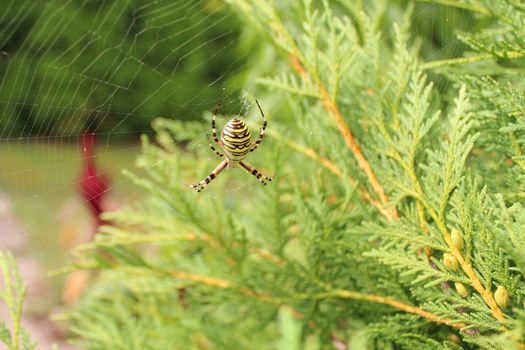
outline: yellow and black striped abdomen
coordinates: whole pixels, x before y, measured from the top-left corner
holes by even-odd
[[[249,130],[243,121],[237,118],[233,118],[227,123],[223,129],[221,138],[223,149],[229,159],[239,161],[245,158],[251,147],[251,135]]]

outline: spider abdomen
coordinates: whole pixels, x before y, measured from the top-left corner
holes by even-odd
[[[210,140],[209,145],[211,149],[219,157],[227,156],[207,177],[198,183],[190,186],[197,191],[200,192],[225,169],[239,166],[255,177],[258,181],[264,185],[272,181],[272,178],[266,176],[244,160],[249,152],[254,151],[262,141],[267,124],[264,114],[258,102],[255,101],[260,111],[263,122],[258,136],[252,145],[250,131],[242,120],[238,118],[233,118],[227,123],[222,131],[220,141],[217,136],[216,121],[216,117],[220,103],[216,107],[213,113],[212,124],[213,141],[222,148],[224,154],[215,149]]]
[[[250,131],[242,120],[237,118],[233,118],[227,123],[222,130],[221,139],[223,149],[229,159],[237,161],[244,159],[250,150],[252,144]]]

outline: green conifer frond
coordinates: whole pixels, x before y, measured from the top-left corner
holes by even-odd
[[[23,307],[27,289],[23,282],[22,277],[15,262],[13,255],[9,252],[0,251],[0,272],[3,280],[1,285],[0,294],[0,301],[6,305],[8,313],[11,323],[11,327],[8,326],[7,321],[0,320],[0,341],[10,350],[17,350],[21,349],[28,350],[32,350],[36,348],[36,343],[31,340],[30,336],[22,326],[21,322],[23,311]]]
[[[292,116],[275,113],[269,118],[268,140],[252,158],[277,172],[276,181],[263,189],[233,171],[215,181],[206,192],[197,195],[185,185],[210,170],[204,132],[210,125],[158,119],[154,124],[157,135],[155,142],[144,136],[142,153],[137,160],[137,169],[124,173],[147,193],[138,204],[104,216],[114,224],[103,228],[95,241],[77,249],[79,260],[74,267],[100,270],[100,279],[69,316],[79,343],[86,348],[197,349],[329,349],[339,346],[373,349],[498,349],[522,346],[525,255],[523,196],[519,196],[522,137],[522,88],[506,87],[498,78],[481,78],[475,74],[458,77],[452,68],[447,77],[458,83],[442,94],[423,70],[438,67],[420,63],[416,46],[410,47],[410,7],[397,24],[384,23],[386,4],[364,8],[342,1],[342,6],[307,1],[293,5],[263,0],[228,0],[232,6],[274,46],[290,69],[284,72],[279,68],[258,80],[261,86],[286,97]],[[507,26],[515,20],[484,3],[437,1],[441,4],[500,18]],[[504,50],[519,50],[512,38],[490,50],[472,45],[479,53],[497,57]],[[507,158],[513,160],[509,171],[499,172]],[[378,29],[388,25],[394,34],[386,37]]]

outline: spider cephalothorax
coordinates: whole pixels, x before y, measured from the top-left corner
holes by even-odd
[[[257,100],[256,103],[262,116],[263,122],[259,135],[256,140],[252,143],[251,134],[243,120],[236,118],[231,119],[224,127],[221,134],[221,139],[218,140],[215,120],[220,104],[218,104],[213,113],[212,124],[212,132],[215,143],[222,149],[224,153],[219,152],[209,141],[210,148],[215,152],[217,156],[225,158],[205,179],[195,185],[191,185],[197,192],[201,191],[226,168],[240,166],[254,176],[264,185],[273,179],[264,175],[244,160],[249,152],[253,152],[261,142],[263,138],[267,124],[264,114]]]

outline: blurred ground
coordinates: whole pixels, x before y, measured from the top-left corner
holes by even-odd
[[[62,299],[65,277],[48,277],[48,272],[67,265],[70,258],[70,250],[77,244],[90,238],[93,232],[93,221],[85,203],[78,195],[78,179],[80,172],[82,157],[77,142],[66,144],[55,142],[30,142],[23,140],[19,142],[0,143],[0,249],[12,251],[21,270],[25,282],[28,287],[28,295],[24,310],[23,324],[27,327],[34,340],[38,341],[38,349],[50,350],[55,342],[61,350],[76,349],[67,343],[67,325],[49,319],[51,315],[58,314],[63,310]],[[140,147],[137,143],[122,145],[98,145],[97,150],[97,163],[102,171],[106,172],[112,180],[109,196],[109,207],[114,208],[127,203],[140,196],[139,192],[120,172],[122,168],[133,168],[134,160]],[[0,320],[7,317],[6,311],[0,303]],[[4,349],[0,344],[0,350]]]
[[[51,313],[59,311],[57,307],[53,305],[50,285],[51,281],[47,278],[47,274],[45,270],[41,265],[30,253],[28,237],[20,224],[13,215],[11,203],[4,193],[0,193],[0,230],[1,234],[0,247],[1,250],[8,250],[13,253],[28,289],[27,299],[24,308],[23,324],[31,335],[33,340],[38,342],[38,349],[51,349],[54,344],[58,345],[60,350],[77,349],[65,342],[66,333],[65,326],[57,322],[52,322],[49,318]],[[9,317],[4,305],[0,305],[0,319],[7,320]],[[1,343],[0,349],[5,349]]]

